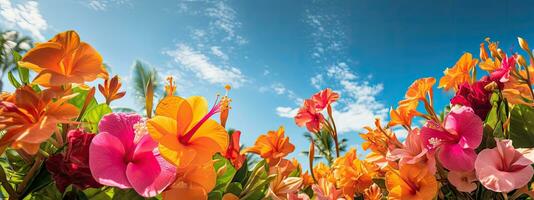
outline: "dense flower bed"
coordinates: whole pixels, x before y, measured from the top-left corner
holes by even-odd
[[[498,43],[488,40],[481,44],[479,59],[465,52],[453,67],[446,68],[436,87],[455,92],[447,108],[435,108],[433,102],[433,89],[437,79],[431,77],[418,79],[408,88],[404,99],[391,109],[388,123],[383,123],[378,119],[359,136],[365,140],[361,145],[367,152],[361,159],[355,149],[346,150],[346,140],[339,141],[331,105],[342,97],[329,88],[320,91],[304,101],[295,118],[296,125],[308,129],[310,141],[308,171],[304,171],[300,162],[286,157],[296,149],[282,127],[260,135],[253,146],[240,148],[241,131],[225,129],[231,108],[230,85],[225,88],[226,94],[218,97],[211,107],[204,97],[196,96],[185,98],[175,95],[175,86],[172,77],[167,78],[164,95],[158,102],[154,102],[154,81],[148,81],[143,86],[145,113],[112,111],[110,103],[125,96],[119,76],[110,76],[99,53],[90,45],[81,41],[76,31],[68,31],[59,34],[47,42],[39,43],[23,55],[13,54],[18,67],[8,77],[16,91],[0,94],[0,137],[2,195],[11,199],[209,199],[303,199],[331,200],[341,199],[525,199],[534,194],[530,185],[534,172],[534,94],[531,87],[534,77],[534,57],[526,41],[519,37],[519,46],[529,56],[525,57],[518,53],[507,54],[498,48]],[[106,102],[96,102],[96,88],[85,85],[98,79],[105,80],[97,87]],[[393,129],[404,128],[408,133],[406,138],[397,138]],[[414,118],[425,120],[422,124],[413,123]]]

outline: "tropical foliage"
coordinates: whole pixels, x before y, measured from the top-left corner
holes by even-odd
[[[82,41],[75,31],[66,31],[45,42],[37,44],[22,56],[17,54],[23,50],[3,51],[2,58],[10,60],[6,71],[15,71],[17,78],[11,72],[8,79],[16,90],[0,94],[0,194],[7,199],[247,199],[299,200],[372,199],[526,199],[534,197],[532,185],[534,157],[534,93],[531,87],[534,80],[534,57],[526,41],[519,37],[519,45],[526,56],[519,53],[506,54],[493,42],[488,39],[480,45],[479,58],[465,52],[452,67],[446,69],[439,81],[432,77],[416,79],[396,108],[391,109],[388,123],[379,118],[358,135],[364,140],[360,145],[365,152],[358,153],[350,142],[339,137],[334,117],[333,104],[341,98],[340,94],[328,87],[305,100],[294,119],[296,125],[307,129],[306,137],[310,143],[307,164],[288,157],[296,149],[283,126],[259,134],[254,145],[242,148],[240,141],[242,131],[226,128],[231,109],[230,86],[225,87],[226,92],[211,104],[202,96],[182,97],[176,95],[176,86],[171,76],[162,83],[154,68],[136,60],[132,69],[133,89],[143,109],[137,112],[122,112],[109,106],[126,95],[119,77],[110,75],[101,55],[89,44]],[[436,82],[438,87],[455,94],[446,108],[435,109],[433,96]],[[407,134],[405,138],[399,138],[398,129],[404,129]],[[86,83],[101,81],[97,87],[90,87]],[[105,101],[97,101],[96,95],[101,95]],[[423,120],[422,124],[413,123],[414,119]]]

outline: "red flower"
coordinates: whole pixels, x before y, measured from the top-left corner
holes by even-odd
[[[245,160],[245,155],[240,153],[240,137],[241,133],[238,129],[231,134],[231,136],[227,150],[223,154],[224,157],[231,161],[232,165],[237,169],[239,169],[242,165]]]
[[[491,110],[492,106],[490,100],[492,92],[485,89],[484,87],[492,81],[486,76],[481,79],[481,80],[474,83],[473,84],[465,83],[459,86],[459,88],[455,96],[450,100],[451,104],[455,104],[467,106],[472,108],[477,115],[482,119],[486,118],[488,112]]]
[[[95,134],[87,133],[82,129],[70,130],[67,135],[68,145],[66,152],[50,156],[46,163],[46,168],[52,175],[58,189],[63,193],[67,187],[72,184],[80,189],[84,189],[92,187],[96,188],[103,186],[95,181],[91,173],[89,166],[89,148],[91,141]]]
[[[315,103],[315,108],[319,109],[317,110],[322,110],[326,108],[332,103],[338,100],[340,96],[339,95],[338,93],[332,91],[332,89],[328,88],[325,89],[317,93],[312,96],[312,99]]]
[[[304,101],[304,105],[299,110],[296,116],[295,117],[295,121],[298,126],[301,127],[305,125],[310,132],[317,132],[321,130],[321,124],[324,119],[324,116],[316,109],[317,105],[314,100],[310,99],[308,99]]]

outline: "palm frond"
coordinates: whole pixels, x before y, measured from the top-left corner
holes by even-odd
[[[155,98],[159,98],[162,97],[163,89],[163,84],[160,77],[155,68],[152,67],[146,63],[139,60],[135,60],[132,66],[131,73],[131,78],[130,82],[132,91],[138,105],[141,106],[141,110],[145,108],[145,99],[147,94],[146,87],[150,81],[152,84],[154,91]]]

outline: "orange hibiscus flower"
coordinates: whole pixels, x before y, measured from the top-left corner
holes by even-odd
[[[74,31],[67,31],[59,34],[47,42],[40,43],[26,53],[19,63],[22,66],[30,69],[38,73],[33,82],[40,85],[47,87],[61,86],[73,83],[80,84],[84,84],[85,82],[92,81],[99,77],[107,78],[108,74],[102,63],[102,58],[96,50],[88,44],[80,41],[78,34]]]
[[[196,96],[186,99],[176,96],[167,96],[159,102],[155,112],[156,116],[146,121],[147,125],[148,131],[152,138],[159,143],[158,149],[163,157],[171,163],[180,168],[193,164],[198,165],[205,163],[211,160],[213,155],[216,153],[225,151],[228,147],[229,139],[227,132],[222,126],[210,117],[219,112],[220,112],[220,101],[208,113],[208,104],[205,98]]]
[[[178,169],[177,174],[177,178],[173,184],[167,188],[167,190],[162,193],[163,200],[170,200],[193,199],[204,200],[208,199],[208,193],[215,187],[217,174],[216,173],[212,162],[208,162],[201,165],[194,165],[182,169]]]
[[[52,102],[53,93],[46,89],[40,93],[36,93],[30,86],[24,86],[16,90],[12,95],[5,97],[0,102],[0,130],[6,130],[7,132],[0,140],[0,145],[1,153],[9,144],[13,148],[18,149],[22,149],[26,152],[33,155],[38,152],[40,144],[48,140],[57,128],[57,124],[62,123],[67,123],[78,115],[78,109],[72,105],[65,102],[76,95],[64,96]]]
[[[393,200],[413,200],[417,200],[432,199],[436,196],[438,189],[438,185],[436,180],[433,174],[429,173],[427,167],[422,165],[404,165],[398,170],[391,170],[386,173],[386,186],[389,192],[388,197]]]
[[[410,86],[405,94],[405,98],[407,99],[422,100],[427,100],[427,95],[432,96],[432,88],[436,81],[435,78],[431,77],[426,77],[428,78],[423,78],[415,80]]]
[[[283,125],[276,131],[270,131],[266,134],[260,135],[257,139],[254,146],[247,148],[242,151],[254,153],[259,155],[263,158],[270,164],[277,164],[279,161],[290,153],[294,151],[295,147],[294,145],[290,143],[289,138],[284,135],[285,131]]]
[[[464,53],[462,56],[452,68],[447,68],[444,72],[444,76],[440,80],[439,84],[439,88],[443,88],[446,90],[452,89],[456,91],[459,85],[466,82],[471,82],[471,75],[470,73],[478,62],[478,59],[474,59],[470,53]]]

